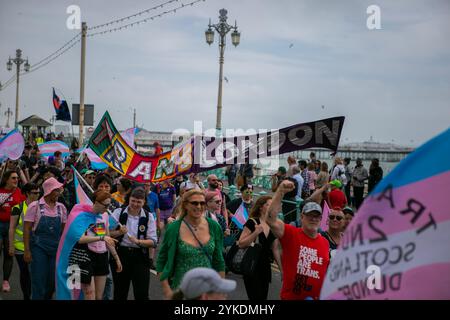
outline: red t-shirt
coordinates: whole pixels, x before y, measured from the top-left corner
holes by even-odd
[[[11,211],[12,207],[20,203],[25,200],[25,198],[22,194],[19,188],[16,188],[13,192],[4,188],[0,188],[0,222],[9,222],[10,220]]]
[[[347,204],[347,200],[345,195],[344,192],[339,189],[335,189],[331,191],[330,191],[328,195],[329,205],[330,209],[334,209],[334,208],[338,207],[342,209],[345,208],[346,204]]]
[[[308,297],[316,300],[319,299],[321,289],[329,263],[329,244],[327,240],[319,234],[313,239],[307,236],[301,228],[297,228],[291,225],[285,224],[284,234],[280,241],[282,248],[283,283],[280,296],[282,300],[304,300]]]

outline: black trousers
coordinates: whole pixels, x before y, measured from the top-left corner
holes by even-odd
[[[252,276],[245,276],[243,277],[244,281],[244,283],[247,294],[249,300],[267,300],[268,294],[269,285],[269,281],[259,278],[256,273],[256,275]]]
[[[120,246],[117,251],[121,261],[123,269],[120,273],[116,273],[116,266],[114,261],[112,261],[111,269],[113,274],[114,292],[114,300],[127,300],[130,284],[131,282],[133,285],[133,291],[135,300],[149,300],[149,290],[150,274],[148,252],[146,255],[141,248],[129,248]]]
[[[351,192],[351,187],[350,183],[347,183],[345,186],[344,191],[345,189],[345,193],[347,200],[348,206],[352,207],[350,206],[352,205]]]
[[[357,210],[360,207],[363,201],[364,189],[364,187],[355,187],[354,185],[353,189],[354,193],[354,204]]]
[[[24,259],[23,258],[24,254],[15,254],[16,259],[19,267],[20,273],[20,284],[24,299],[25,300],[30,300],[31,296],[31,279],[29,267],[29,264],[25,263]]]

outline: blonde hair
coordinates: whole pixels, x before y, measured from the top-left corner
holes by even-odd
[[[335,164],[343,164],[343,161],[341,157],[336,157],[335,160]]]
[[[185,216],[187,212],[186,207],[186,203],[188,203],[190,198],[193,196],[198,195],[205,197],[205,193],[203,191],[194,189],[188,191],[183,194],[180,208],[179,209],[179,214],[182,218],[183,217]]]

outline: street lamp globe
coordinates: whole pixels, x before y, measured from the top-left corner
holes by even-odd
[[[29,72],[30,68],[30,63],[29,65],[28,59],[27,59],[24,65],[24,68],[26,72]]]
[[[10,57],[7,63],[7,70],[10,71],[12,70],[12,62]]]
[[[214,42],[214,32],[211,28],[210,26],[205,32],[206,42],[207,42],[209,46],[210,45]]]
[[[239,45],[240,41],[240,32],[236,31],[238,30],[236,29],[232,32],[231,36],[232,40],[232,44],[236,47]]]

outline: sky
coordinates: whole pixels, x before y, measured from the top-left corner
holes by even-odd
[[[229,25],[236,22],[241,35],[241,43],[235,48],[228,33],[225,54],[223,93],[222,129],[273,129],[336,116],[346,116],[340,143],[373,140],[411,146],[418,146],[450,127],[450,42],[447,37],[450,26],[450,0],[369,0],[324,1],[304,0],[206,0],[129,28],[87,38],[85,103],[94,104],[96,122],[108,110],[119,130],[133,125],[133,108],[137,114],[137,125],[152,131],[171,131],[182,128],[194,131],[194,121],[203,121],[203,129],[215,128],[219,70],[218,34],[210,47],[206,42],[204,34],[210,19],[217,24],[220,9],[227,8]],[[82,19],[91,27],[154,7],[167,1],[69,0],[0,0],[0,80],[3,84],[14,74],[6,70],[6,63],[19,47],[32,65],[57,50],[79,32],[66,27],[68,5],[79,5]],[[51,88],[55,86],[70,104],[80,102],[80,42],[74,47],[44,67],[20,78],[20,120],[35,113],[48,121],[54,113]],[[0,91],[0,127],[6,124],[6,107],[15,108],[15,83]],[[369,29],[366,21],[374,16],[366,10],[371,4],[380,7],[380,29]],[[180,0],[137,18],[143,19],[193,1]],[[133,19],[113,27],[138,20]]]

